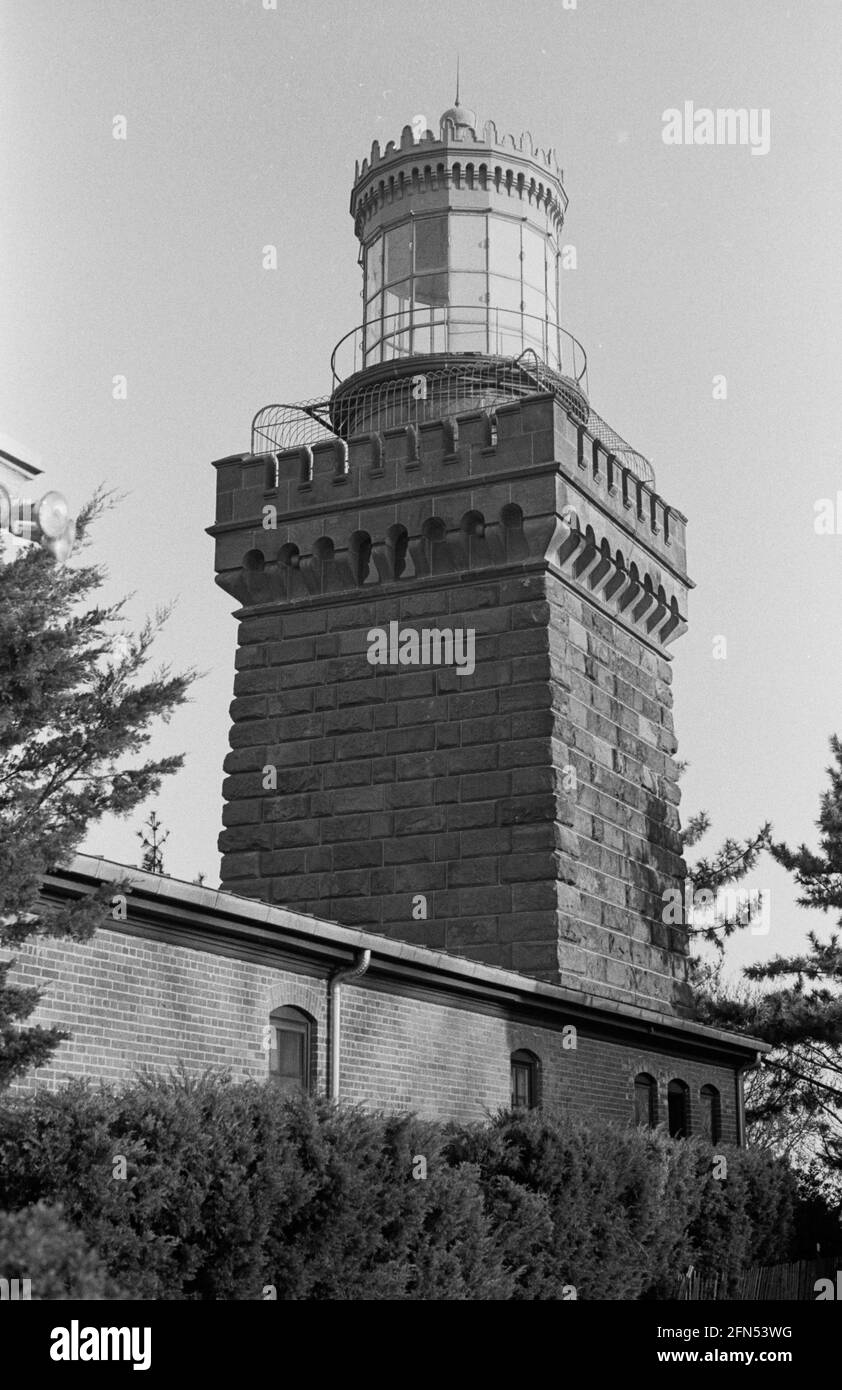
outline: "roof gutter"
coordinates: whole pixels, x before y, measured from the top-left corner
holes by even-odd
[[[748,1063],[738,1068],[735,1075],[736,1097],[736,1109],[737,1143],[738,1147],[744,1148],[746,1144],[746,1131],[744,1085],[744,1076],[747,1071],[762,1068],[764,1056],[763,1052],[757,1051],[754,1062]]]

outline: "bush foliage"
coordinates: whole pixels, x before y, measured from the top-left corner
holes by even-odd
[[[27,1298],[37,1301],[50,1301],[74,1299],[111,1301],[125,1297],[117,1284],[108,1274],[98,1254],[89,1247],[83,1235],[64,1220],[60,1210],[40,1203],[18,1212],[0,1212],[0,1276],[10,1282],[10,1297]],[[25,1279],[31,1286],[24,1291],[22,1283]]]
[[[673,1141],[661,1133],[584,1124],[535,1112],[504,1113],[482,1126],[445,1126],[406,1115],[386,1116],[301,1097],[285,1100],[273,1087],[209,1076],[143,1079],[121,1090],[73,1082],[63,1090],[5,1099],[0,1109],[0,1207],[12,1214],[0,1217],[0,1272],[33,1279],[33,1297],[124,1297],[175,1300],[482,1300],[633,1299],[668,1296],[676,1276],[690,1265],[734,1280],[748,1264],[784,1258],[792,1216],[794,1185],[787,1167],[761,1154],[716,1146],[727,1163],[727,1177],[715,1177],[712,1149],[701,1141]]]

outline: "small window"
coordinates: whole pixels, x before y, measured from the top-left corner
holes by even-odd
[[[668,1084],[668,1122],[670,1136],[674,1138],[686,1138],[689,1134],[689,1089],[685,1083],[675,1078]]]
[[[310,1090],[311,1022],[304,1013],[294,1008],[285,1007],[274,1011],[270,1018],[270,1042],[269,1065],[270,1078],[285,1092],[292,1093],[298,1090]]]
[[[711,1143],[717,1143],[721,1136],[721,1108],[720,1093],[714,1085],[704,1085],[701,1089],[700,1093],[702,1133]]]
[[[536,1055],[526,1050],[518,1050],[511,1055],[511,1109],[531,1109],[536,1107],[539,1101],[538,1088],[538,1079],[539,1063]]]
[[[634,1088],[635,1102],[635,1122],[637,1126],[642,1126],[653,1129],[657,1123],[657,1087],[655,1079],[650,1074],[642,1073],[635,1078]]]

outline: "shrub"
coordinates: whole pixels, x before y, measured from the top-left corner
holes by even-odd
[[[17,1212],[41,1202],[60,1207],[68,1235],[97,1253],[108,1273],[136,1299],[258,1300],[268,1284],[280,1300],[557,1300],[566,1297],[607,1300],[670,1297],[677,1275],[692,1264],[703,1272],[721,1272],[732,1287],[747,1264],[785,1257],[794,1187],[787,1168],[761,1154],[727,1149],[727,1181],[715,1179],[710,1144],[670,1140],[664,1133],[585,1124],[536,1112],[503,1113],[486,1125],[445,1126],[406,1115],[386,1116],[305,1097],[286,1099],[272,1086],[209,1076],[143,1079],[119,1091],[76,1082],[61,1091],[8,1099],[0,1107],[0,1205]]]
[[[532,1299],[563,1298],[572,1285],[580,1299],[633,1299],[685,1259],[688,1214],[697,1204],[686,1153],[661,1135],[606,1126],[589,1127],[533,1113],[501,1113],[490,1125],[451,1131],[449,1153],[453,1159],[472,1159],[478,1166],[489,1210],[493,1214],[509,1260],[519,1270],[516,1297]]]
[[[469,1166],[449,1167],[442,1155],[441,1127],[406,1116],[386,1117],[300,1098],[286,1103],[286,1144],[310,1184],[309,1200],[293,1212],[279,1210],[268,1241],[268,1279],[282,1299],[372,1300],[487,1299],[508,1297],[511,1289],[485,1213],[476,1174]],[[413,1171],[415,1158],[423,1157],[427,1176],[415,1179]]]
[[[489,1211],[497,1225],[510,1265],[518,1269],[514,1298],[562,1298],[565,1284],[574,1286],[580,1299],[618,1300],[670,1297],[678,1275],[692,1265],[702,1273],[721,1273],[732,1290],[747,1265],[785,1257],[791,1223],[793,1179],[786,1165],[757,1153],[717,1145],[716,1153],[727,1157],[727,1178],[715,1178],[714,1151],[704,1140],[674,1141],[663,1132],[583,1124],[534,1112],[501,1113],[490,1125],[450,1130],[449,1151],[451,1158],[476,1162]],[[529,1227],[510,1204],[525,1193],[543,1202],[544,1225]]]
[[[61,1202],[69,1219],[83,1232],[137,1299],[238,1299],[259,1297],[262,1250],[278,1204],[293,1207],[309,1195],[283,1141],[283,1107],[272,1088],[206,1076],[195,1082],[184,1077],[143,1079],[119,1092],[77,1081],[55,1094],[40,1092],[0,1108],[0,1203],[16,1207],[42,1198]],[[115,1177],[119,1158],[125,1160],[125,1178]]]
[[[122,1299],[123,1294],[109,1275],[97,1253],[90,1248],[82,1235],[64,1220],[60,1210],[40,1203],[17,1212],[0,1212],[0,1278],[11,1280],[29,1280],[31,1285],[29,1296],[33,1301],[102,1300]]]

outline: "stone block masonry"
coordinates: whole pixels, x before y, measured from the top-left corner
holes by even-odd
[[[597,443],[548,395],[499,408],[493,423],[479,411],[423,430],[420,450],[407,431],[391,431],[387,450],[379,437],[267,457],[245,456],[218,464],[217,581],[241,601],[230,751],[225,763],[222,881],[232,891],[612,998],[632,1000],[672,1014],[687,1005],[685,934],[662,922],[664,893],[683,880],[668,644],[685,626],[684,520]],[[366,658],[369,631],[391,625],[475,630],[475,669],[370,666]]]

